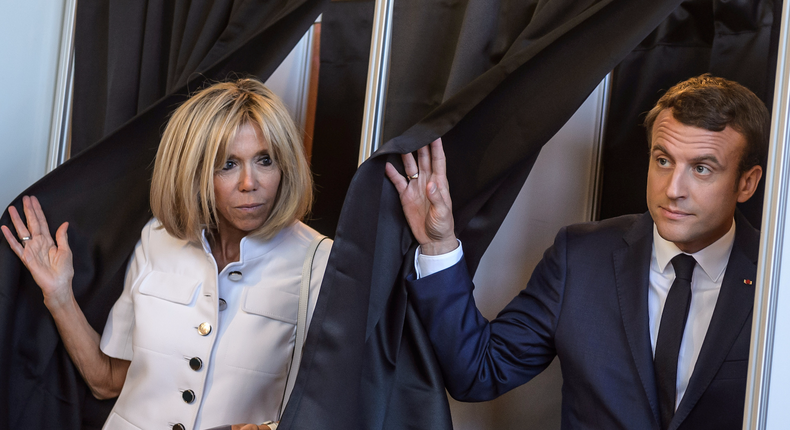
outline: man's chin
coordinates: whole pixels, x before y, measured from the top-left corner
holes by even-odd
[[[662,238],[670,242],[677,243],[682,243],[689,235],[688,228],[684,225],[678,225],[681,223],[675,222],[665,222],[656,222],[656,226],[659,234]]]

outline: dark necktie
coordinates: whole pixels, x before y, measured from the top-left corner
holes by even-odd
[[[691,300],[691,282],[693,270],[696,264],[696,260],[688,254],[679,254],[671,260],[676,277],[668,293],[662,314],[655,350],[654,366],[658,390],[661,421],[661,429],[667,429],[675,411],[678,356]]]

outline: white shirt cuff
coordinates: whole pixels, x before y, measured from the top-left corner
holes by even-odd
[[[421,247],[418,246],[415,255],[415,260],[414,262],[417,279],[429,276],[438,272],[446,269],[458,263],[463,257],[463,252],[461,243],[458,239],[458,247],[454,250],[444,254],[436,255],[425,255],[421,253]]]

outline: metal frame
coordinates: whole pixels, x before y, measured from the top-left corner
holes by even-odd
[[[595,133],[595,139],[596,139],[593,157],[594,168],[593,171],[593,176],[590,181],[591,187],[589,194],[590,198],[587,211],[590,221],[595,221],[599,219],[600,215],[600,207],[602,188],[603,171],[602,170],[603,144],[609,112],[612,81],[612,72],[609,72],[599,85],[600,90],[598,100],[598,115]]]
[[[73,89],[74,59],[74,36],[76,17],[77,0],[66,0],[64,6],[63,20],[54,99],[50,130],[50,142],[47,159],[46,169],[47,173],[53,170],[68,159],[70,155],[70,137]]]
[[[790,113],[790,74],[787,51],[789,46],[788,21],[789,5],[786,1],[783,6],[776,75],[774,100],[765,190],[759,257],[757,271],[753,324],[743,428],[749,430],[767,430],[768,406],[773,352],[782,256],[790,181],[790,144],[790,123],[787,118]]]
[[[320,23],[322,16],[320,15],[311,26],[303,38],[305,44],[302,61],[303,66],[300,71],[299,82],[299,91],[298,104],[295,108],[295,122],[304,128],[306,121],[307,109],[311,76],[311,70],[313,49],[315,41],[315,34],[314,32],[316,23]]]
[[[367,83],[363,122],[358,162],[360,166],[381,144],[383,122],[387,91],[392,30],[392,21],[394,0],[376,0]]]

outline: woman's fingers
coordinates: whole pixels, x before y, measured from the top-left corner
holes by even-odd
[[[35,196],[31,196],[31,205],[37,221],[38,226],[41,228],[39,233],[43,235],[47,238],[51,238],[51,237],[47,221],[42,208],[39,201]]]
[[[70,251],[68,243],[68,236],[67,232],[69,223],[65,222],[60,226],[56,232],[56,238],[57,246],[59,251],[65,250],[66,251]]]
[[[9,245],[14,253],[21,259],[22,257],[23,249],[22,245],[18,242],[16,238],[7,226],[4,225],[0,227]]]
[[[30,237],[30,233],[21,218],[16,208],[11,205],[8,209],[9,214],[16,231],[17,235],[20,239],[24,237]]]
[[[26,217],[27,223],[27,228],[30,232],[30,236],[33,237],[41,233],[37,215],[34,208],[32,201],[29,196],[23,196],[23,209]]]

